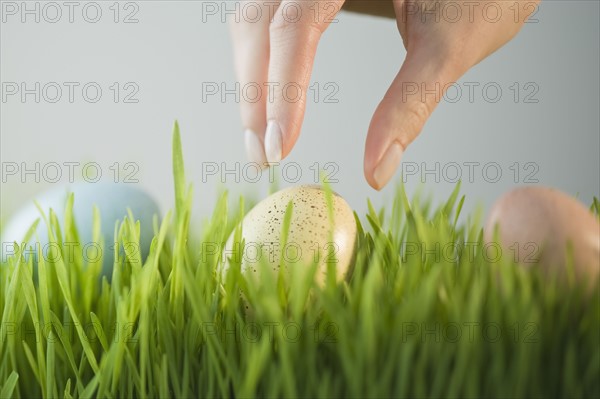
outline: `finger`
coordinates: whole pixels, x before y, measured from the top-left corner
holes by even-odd
[[[266,158],[264,150],[264,134],[266,126],[266,88],[265,83],[267,79],[269,59],[269,26],[271,17],[273,13],[272,1],[267,8],[267,2],[253,2],[251,7],[244,7],[245,13],[238,18],[231,18],[230,29],[233,42],[235,68],[241,92],[240,101],[240,107],[242,123],[244,130],[244,139],[248,159],[252,162],[257,162],[262,166],[266,166]]]
[[[435,48],[420,47],[416,52],[409,52],[399,72],[375,112],[370,125],[367,137],[365,150],[364,169],[365,176],[369,184],[378,191],[385,186],[394,175],[406,148],[418,136],[430,115],[441,100],[446,88],[462,75],[461,69],[445,57],[439,55]]]
[[[280,4],[270,28],[270,57],[268,80],[272,87],[272,95],[267,102],[267,127],[265,137],[265,147],[267,159],[271,163],[279,161],[290,152],[299,135],[306,105],[306,96],[318,43],[322,33],[331,21],[331,17],[343,6],[344,0],[335,0],[324,2],[319,0],[307,1],[284,0]]]

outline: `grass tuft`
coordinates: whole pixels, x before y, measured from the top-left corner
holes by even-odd
[[[152,223],[155,233],[147,260],[126,249],[139,242],[140,223],[129,216],[115,223],[114,267],[111,279],[100,278],[102,259],[90,263],[82,257],[46,259],[40,254],[37,266],[20,252],[2,261],[0,268],[0,398],[19,397],[276,397],[600,397],[600,289],[586,295],[577,282],[545,278],[536,267],[529,270],[514,264],[510,252],[491,260],[484,245],[479,215],[469,215],[464,223],[457,222],[465,201],[458,185],[449,198],[435,209],[429,199],[409,199],[400,184],[390,210],[370,208],[364,219],[355,214],[358,229],[357,248],[351,275],[342,283],[329,278],[324,287],[315,282],[316,267],[272,275],[265,272],[259,284],[254,276],[240,274],[239,248],[231,255],[230,272],[222,276],[222,249],[230,234],[242,245],[239,223],[249,208],[243,198],[232,210],[225,192],[200,232],[189,232],[193,189],[185,180],[180,131],[175,123],[173,138],[173,160],[175,211]],[[72,195],[64,215],[40,215],[52,241],[64,252],[64,242],[78,240],[79,234],[72,217]],[[93,237],[100,238],[99,211],[94,211]],[[293,207],[287,207],[283,232],[285,242]],[[597,197],[589,210],[600,215]],[[58,217],[62,217],[64,229],[59,228]]]

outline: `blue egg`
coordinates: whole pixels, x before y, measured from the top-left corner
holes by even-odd
[[[38,202],[47,217],[51,208],[57,215],[64,241],[64,214],[69,192],[74,193],[73,216],[79,236],[80,245],[70,244],[73,250],[81,251],[88,260],[99,259],[99,243],[93,243],[93,207],[97,207],[100,213],[101,235],[105,245],[103,254],[103,266],[102,275],[111,277],[114,260],[114,250],[115,240],[114,231],[116,221],[122,221],[130,209],[136,221],[140,220],[140,247],[132,249],[141,251],[142,262],[147,258],[154,234],[153,227],[153,215],[160,216],[159,207],[152,197],[132,184],[107,182],[90,183],[78,182],[69,185],[53,188],[38,195],[29,201],[12,216],[2,230],[2,260],[15,253],[14,242],[21,244],[27,232],[37,219],[41,219],[34,234],[27,244],[31,245],[37,242],[37,235],[44,259],[55,257],[57,250],[49,245],[48,228],[34,202]],[[34,257],[34,263],[37,263],[36,253],[32,253]]]

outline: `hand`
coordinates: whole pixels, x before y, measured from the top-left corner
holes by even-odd
[[[394,0],[373,0],[368,1],[347,1],[346,8],[378,15],[391,15],[391,1],[400,33],[407,52],[404,62],[372,118],[367,137],[364,161],[364,172],[369,185],[378,190],[384,187],[393,176],[408,145],[418,136],[427,120],[441,99],[446,89],[469,69],[512,39],[518,32],[538,1]],[[254,6],[261,7],[262,18],[256,20],[253,14],[231,24],[237,75],[242,86],[252,83],[266,91],[266,82],[277,83],[270,98],[265,94],[254,101],[243,100],[241,106],[247,152],[250,159],[256,162],[277,162],[288,155],[298,138],[304,116],[307,92],[317,47],[321,35],[329,25],[332,17],[344,4],[344,0],[283,0],[277,3],[253,1]],[[286,101],[283,89],[287,83],[298,89],[303,96],[296,102]]]

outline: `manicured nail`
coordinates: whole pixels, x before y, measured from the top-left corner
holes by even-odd
[[[267,162],[264,150],[264,146],[256,133],[250,129],[246,129],[244,132],[244,137],[247,156],[249,161],[257,163],[264,168]]]
[[[280,128],[277,122],[273,120],[268,121],[265,135],[265,151],[267,160],[269,163],[273,163],[281,161],[282,155],[282,133]]]
[[[373,178],[377,185],[378,190],[385,186],[393,176],[400,162],[403,153],[402,148],[399,143],[393,141],[392,143],[382,157],[374,171]]]

